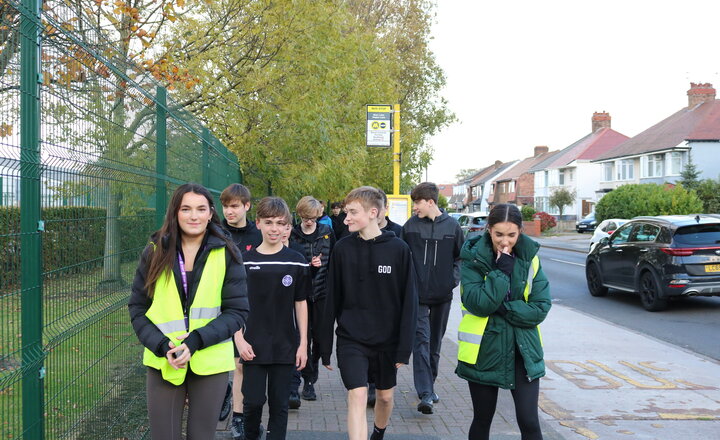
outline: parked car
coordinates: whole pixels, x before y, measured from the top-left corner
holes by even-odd
[[[586,231],[595,231],[597,224],[595,217],[595,212],[593,211],[582,219],[576,223],[576,230],[578,233],[582,233]]]
[[[448,214],[449,216],[454,218],[455,220],[459,220],[459,219],[463,214],[464,213],[456,212],[449,212]]]
[[[667,307],[669,298],[692,296],[720,296],[720,217],[700,214],[650,217],[637,217],[623,225],[610,236],[602,239],[586,257],[586,278],[588,288],[592,296],[605,296],[610,288],[639,293],[643,307],[650,311],[659,311]]]
[[[462,215],[458,220],[466,240],[478,235],[484,233],[486,226],[487,213],[481,212],[476,212],[472,213],[467,213]]]
[[[589,252],[593,249],[594,245],[598,243],[602,238],[610,236],[617,229],[628,221],[627,219],[606,219],[601,222],[596,228],[590,240]]]

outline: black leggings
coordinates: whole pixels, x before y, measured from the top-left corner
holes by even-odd
[[[185,380],[182,385],[176,386],[164,380],[159,370],[148,367],[147,372],[147,403],[151,434],[152,440],[182,440],[182,429],[181,425],[186,396],[188,400],[187,440],[199,440],[210,439],[214,437],[229,377],[227,372],[205,376],[197,375],[188,369]]]
[[[516,416],[521,433],[522,440],[542,440],[542,434],[539,423],[538,413],[539,379],[528,382],[526,376],[526,370],[519,356],[515,363],[515,389],[511,391],[515,406]],[[489,440],[490,429],[497,403],[498,387],[483,385],[468,381],[474,412],[474,416],[468,435],[468,440]]]

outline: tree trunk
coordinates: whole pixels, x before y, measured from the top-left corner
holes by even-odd
[[[108,184],[107,187],[108,194],[107,195],[106,233],[104,253],[103,275],[101,284],[108,286],[115,286],[123,283],[121,272],[121,250],[119,221],[120,211],[120,201],[121,197],[117,189],[113,188],[113,184]]]

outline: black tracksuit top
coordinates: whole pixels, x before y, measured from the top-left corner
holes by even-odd
[[[324,366],[329,364],[332,348],[334,324],[337,320],[336,336],[382,351],[394,352],[396,362],[408,363],[415,335],[418,303],[414,269],[409,247],[392,232],[383,231],[381,235],[371,240],[363,240],[356,232],[337,242],[330,259],[328,281],[328,292],[319,340],[320,352]]]
[[[250,306],[250,312],[244,334],[245,340],[251,345],[256,356],[252,361],[241,361],[246,364],[294,364],[300,336],[295,314],[295,302],[305,300],[311,288],[308,265],[303,256],[285,246],[279,252],[269,255],[262,254],[254,250],[242,253],[247,278],[248,294]]]
[[[331,227],[317,222],[315,231],[310,234],[303,233],[301,225],[294,226],[288,241],[292,243],[296,243],[304,248],[303,255],[309,264],[315,256],[321,255],[321,267],[310,266],[310,273],[312,280],[312,290],[308,295],[308,299],[312,301],[318,301],[323,299],[326,295],[326,285],[328,262],[335,243],[335,238],[334,233]]]
[[[453,289],[460,283],[460,253],[464,240],[464,235],[457,221],[444,212],[433,220],[426,217],[421,218],[416,215],[412,216],[403,226],[401,237],[410,247],[416,272],[418,277],[417,281],[419,294],[419,303],[429,305],[452,301],[453,297]]]

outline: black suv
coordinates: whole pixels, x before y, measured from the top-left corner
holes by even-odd
[[[690,296],[720,296],[720,216],[699,214],[650,217],[636,217],[616,230],[610,237],[603,238],[586,257],[586,278],[590,294],[594,296],[605,296],[609,288],[639,293],[643,307],[651,312],[666,309],[669,297]]]

